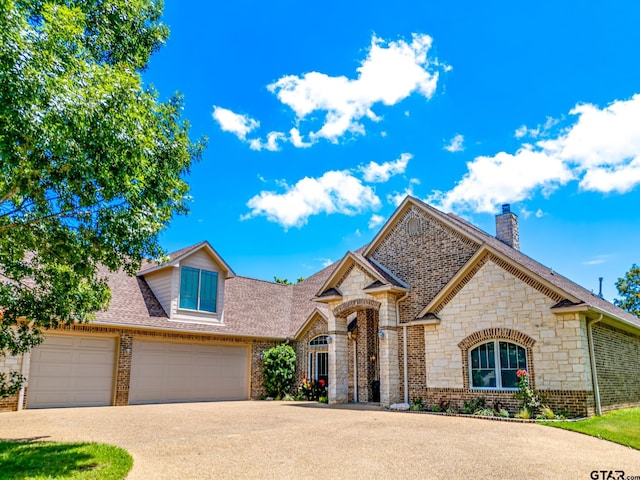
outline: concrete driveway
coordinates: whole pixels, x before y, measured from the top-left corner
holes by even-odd
[[[0,439],[41,437],[46,440],[105,442],[123,447],[132,454],[135,461],[129,479],[300,478],[329,479],[339,478],[504,479],[590,479],[592,470],[624,470],[627,475],[640,475],[640,452],[588,436],[537,425],[437,416],[386,412],[378,409],[345,409],[313,404],[286,402],[226,402],[118,407],[35,410],[0,414]]]

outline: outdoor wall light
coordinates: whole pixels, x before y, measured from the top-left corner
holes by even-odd
[[[132,348],[129,346],[127,346],[123,348],[124,353],[129,354],[132,352]]]
[[[380,330],[377,332],[380,340],[384,340],[385,336],[385,332],[382,330]]]
[[[330,335],[329,334],[326,338],[327,344],[329,344],[333,343],[333,337]]]

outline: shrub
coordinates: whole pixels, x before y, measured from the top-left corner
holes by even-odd
[[[425,406],[422,397],[417,397],[413,399],[413,404],[410,408],[411,410],[418,411],[424,410]]]
[[[520,400],[521,404],[521,410],[526,409],[529,413],[529,418],[536,416],[544,406],[542,403],[544,399],[542,395],[530,386],[529,379],[529,373],[525,370],[517,370],[517,376],[518,380],[516,385],[519,389],[514,395],[515,399]]]
[[[484,408],[478,409],[472,413],[474,414],[472,415],[488,417],[492,417],[497,416],[496,411],[491,408],[486,407]]]
[[[297,398],[300,398],[301,400],[318,401],[323,397],[327,397],[327,390],[325,382],[323,379],[317,380],[311,380],[304,377],[301,384],[298,388],[298,393]]]
[[[270,349],[264,353],[264,365],[263,370],[264,386],[269,396],[275,397],[277,399],[281,398],[290,391],[294,384],[295,378],[295,366],[296,356],[295,352],[291,346],[285,344],[281,344]]]
[[[463,403],[463,413],[468,414],[474,414],[475,411],[485,408],[486,402],[485,398],[480,397],[470,400],[465,400]]]

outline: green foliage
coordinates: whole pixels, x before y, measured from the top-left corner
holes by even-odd
[[[274,275],[274,279],[275,283],[286,285],[294,285],[294,283],[290,281],[286,278],[282,278],[275,276]],[[301,282],[305,279],[302,277],[298,277],[296,284]]]
[[[636,316],[640,317],[640,267],[634,263],[630,270],[626,273],[624,277],[618,279],[615,285],[621,298],[613,300],[615,305],[631,313]]]
[[[415,411],[421,411],[425,409],[425,406],[424,401],[422,397],[417,397],[413,399],[413,405],[411,405],[410,410]]]
[[[269,395],[278,399],[289,393],[294,384],[295,378],[295,367],[296,355],[294,350],[290,345],[282,344],[272,348],[264,353],[264,364],[263,371],[264,385],[266,390]]]
[[[54,328],[59,324],[90,320],[94,312],[107,307],[111,296],[105,278],[106,270],[123,269],[132,275],[139,270],[142,258],[158,258],[163,255],[157,236],[175,214],[187,211],[188,185],[183,179],[193,161],[199,160],[204,142],[190,142],[187,122],[181,120],[182,101],[178,95],[162,103],[153,89],[142,84],[141,71],[168,36],[167,27],[160,22],[161,4],[154,0],[110,0],[104,3],[87,0],[1,0],[0,11],[0,356],[23,353],[41,341],[43,329]],[[5,378],[0,387],[0,398],[17,384]]]
[[[568,422],[554,422],[542,423],[545,425],[583,433],[589,435],[624,445],[635,449],[640,450],[640,436],[638,433],[638,425],[640,425],[640,407],[635,408],[618,410],[597,417],[593,417],[583,420]]]
[[[486,399],[482,397],[478,397],[470,400],[463,400],[463,414],[473,414],[477,411],[485,408],[486,404]]]
[[[302,382],[298,389],[298,393],[297,398],[301,400],[319,401],[321,397],[327,397],[327,387],[324,379],[316,380],[310,380],[305,377]]]
[[[516,384],[519,390],[514,394],[514,398],[520,401],[521,405],[521,409],[520,413],[522,414],[525,409],[528,413],[528,417],[521,416],[520,418],[526,418],[535,417],[540,411],[544,407],[543,402],[544,400],[543,395],[538,392],[530,386],[529,377],[529,373],[525,370],[517,370],[517,376],[518,380]]]
[[[133,465],[133,459],[125,450],[111,445],[92,443],[29,442],[3,441],[0,444],[0,479],[49,479],[53,478],[75,480],[121,480],[125,478]]]

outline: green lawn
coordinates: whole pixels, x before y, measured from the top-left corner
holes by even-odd
[[[79,443],[0,441],[0,479],[26,480],[27,479],[120,480],[124,479],[133,466],[133,458],[124,450],[114,446],[95,443]]]
[[[582,433],[614,442],[640,450],[640,408],[632,408],[614,411],[599,417],[593,417],[583,420],[572,422],[541,422],[542,424],[555,427]]]

